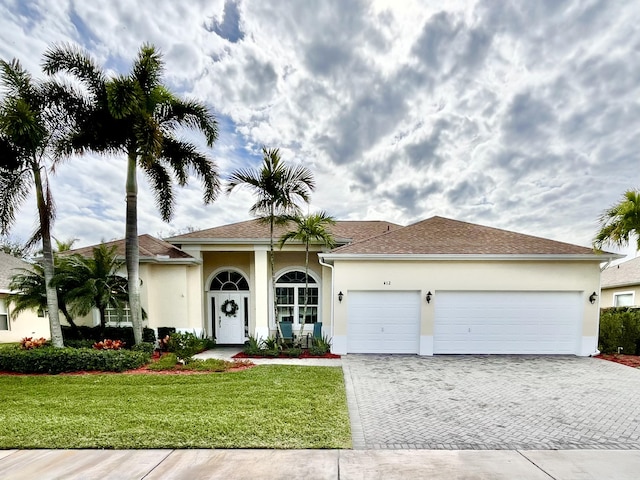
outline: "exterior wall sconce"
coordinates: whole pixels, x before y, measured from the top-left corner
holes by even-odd
[[[344,295],[342,291],[341,290],[338,294],[338,298],[339,302],[342,302]]]
[[[598,296],[596,292],[595,291],[589,296],[589,300],[591,304],[594,304]]]
[[[429,290],[428,293],[426,295],[426,302],[429,304],[431,300],[432,296],[432,294]]]

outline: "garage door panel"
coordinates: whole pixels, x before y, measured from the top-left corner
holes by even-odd
[[[577,352],[581,321],[581,296],[579,292],[437,292],[435,307],[434,340],[434,353],[503,353],[507,354],[528,353],[540,353],[573,354]]]
[[[417,353],[419,342],[420,296],[418,292],[404,291],[394,292],[348,291],[348,306],[347,349],[348,353]]]

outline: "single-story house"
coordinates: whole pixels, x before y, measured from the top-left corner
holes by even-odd
[[[610,266],[602,271],[601,278],[601,288],[602,294],[600,306],[604,308],[609,307],[640,306],[640,257],[638,257],[615,265]]]
[[[607,253],[597,254],[589,248],[440,217],[434,217],[405,227],[385,221],[338,221],[331,229],[339,247],[329,251],[318,244],[312,245],[308,275],[305,271],[304,244],[293,242],[275,250],[275,290],[271,284],[269,253],[269,226],[255,219],[176,236],[163,241],[142,235],[141,252],[142,305],[148,313],[148,327],[171,326],[215,337],[219,344],[243,344],[250,335],[263,338],[276,333],[276,321],[294,321],[294,327],[310,332],[315,322],[322,322],[323,333],[332,339],[333,353],[477,354],[561,354],[590,355],[597,351],[600,281],[600,264],[620,256]],[[310,289],[305,314],[304,289],[307,281]],[[276,238],[286,231],[286,227],[277,227]]]
[[[11,309],[11,305],[7,298],[10,293],[9,287],[10,279],[15,273],[19,273],[19,269],[29,269],[30,263],[0,251],[0,343],[13,342],[17,342],[26,337],[41,337],[50,338],[50,328],[48,319],[43,312],[27,311],[21,312],[17,317],[13,318]]]

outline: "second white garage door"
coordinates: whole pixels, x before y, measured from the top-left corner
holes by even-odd
[[[469,354],[576,354],[581,335],[582,295],[577,292],[454,292],[438,291],[435,296],[434,353]]]
[[[418,353],[420,330],[420,294],[416,291],[348,291],[348,312],[347,353]]]

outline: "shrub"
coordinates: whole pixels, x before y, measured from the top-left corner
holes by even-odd
[[[174,327],[158,327],[157,332],[158,330],[158,337],[159,339],[164,338],[171,335],[171,334],[176,332],[176,328]]]
[[[190,363],[193,359],[192,356],[204,350],[201,340],[194,334],[189,332],[180,333],[176,332],[169,335],[168,347],[169,351],[176,354],[176,356],[186,364]]]
[[[95,342],[92,340],[84,339],[80,340],[74,339],[76,340],[71,340],[65,339],[64,343],[65,347],[74,348],[92,348]]]
[[[281,347],[281,346],[276,337],[267,337],[266,339],[262,341],[262,345],[263,349],[273,351],[280,351]]]
[[[32,337],[25,337],[20,341],[19,348],[23,350],[27,350],[39,348],[43,347],[47,344],[47,340],[43,337],[36,339]]]
[[[615,307],[611,308],[601,309],[600,318],[599,345],[599,350],[604,353],[618,353],[618,347],[622,347],[622,353],[632,355],[640,353],[640,310],[624,307]]]
[[[244,344],[243,352],[248,355],[261,355],[263,351],[262,345],[263,343],[257,338],[253,336],[249,336],[249,340]]]
[[[146,353],[150,355],[152,355],[155,349],[155,343],[153,342],[142,342],[142,343],[134,345],[131,348],[132,351],[137,351]]]
[[[98,350],[119,350],[124,347],[124,342],[118,340],[114,340],[106,339],[99,342],[94,343],[92,347]]]
[[[134,336],[132,327],[105,327],[104,329],[100,326],[91,327],[85,326],[78,326],[77,330],[67,326],[62,326],[64,340],[66,345],[71,340],[91,340],[98,342],[103,339],[107,338],[115,340],[119,340],[131,346],[135,344]],[[155,333],[153,329],[147,328],[143,328],[143,341],[152,343],[156,341]]]
[[[300,357],[302,353],[302,349],[300,348],[291,348],[287,349],[282,352],[285,356],[289,357],[296,358]]]
[[[167,353],[159,359],[148,366],[150,370],[158,371],[163,370],[169,370],[174,369],[178,362],[178,359],[175,353]]]
[[[21,373],[42,373],[55,374],[64,372],[85,371],[112,371],[119,372],[140,367],[149,362],[150,356],[143,352],[123,350],[103,350],[46,347],[31,350],[7,349],[0,350],[0,371],[11,371]]]
[[[325,335],[320,338],[312,338],[312,345],[309,350],[309,354],[316,356],[320,356],[324,355],[330,351],[331,343],[331,339]]]

